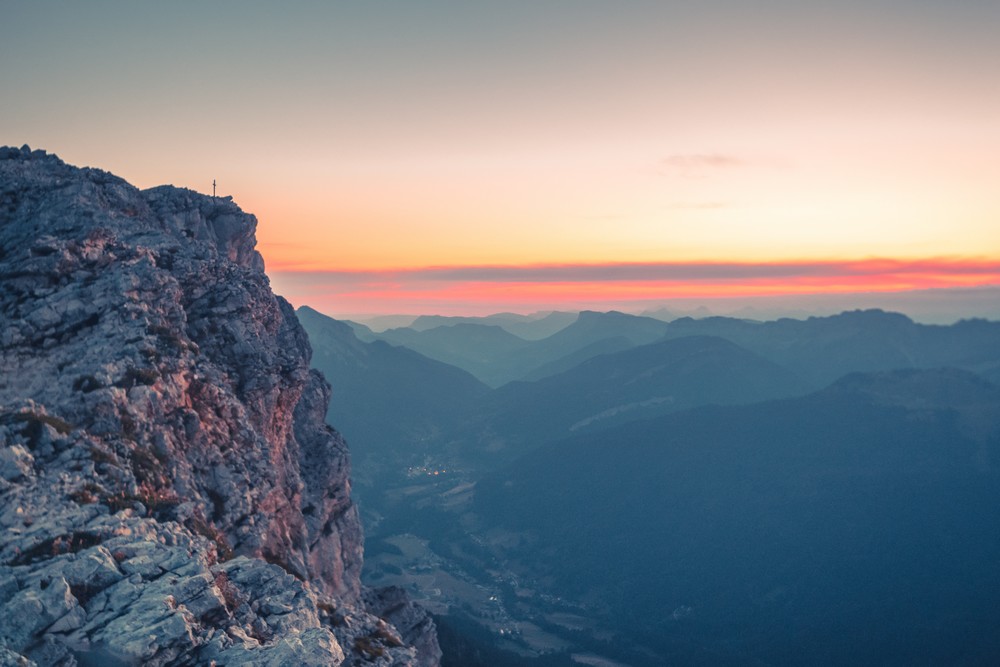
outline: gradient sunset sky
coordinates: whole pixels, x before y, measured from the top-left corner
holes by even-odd
[[[259,217],[258,238],[276,292],[329,313],[484,313],[506,310],[643,308],[683,299],[892,291],[946,287],[1000,286],[1000,1],[689,2],[593,1],[469,2],[0,2],[0,143],[48,149],[71,163],[108,169],[142,188],[168,183],[210,193],[215,178],[220,191]]]

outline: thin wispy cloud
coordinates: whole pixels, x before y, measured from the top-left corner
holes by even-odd
[[[606,221],[623,220],[629,217],[624,214],[596,214],[594,215],[585,215],[581,216],[582,219],[589,220],[597,220]]]
[[[710,201],[708,202],[676,202],[667,207],[671,210],[716,210],[732,208],[733,204],[729,202],[719,201]]]
[[[749,164],[745,159],[731,154],[715,153],[698,153],[694,154],[675,154],[662,159],[660,165],[674,173],[687,178],[697,178],[706,176],[714,171],[746,166]]]

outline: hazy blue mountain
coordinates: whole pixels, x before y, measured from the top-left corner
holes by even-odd
[[[351,320],[361,324],[374,331],[383,331],[387,329],[411,326],[417,317],[413,315],[379,315],[377,316],[359,316],[334,318],[343,321]]]
[[[554,311],[553,312],[524,315],[512,313],[499,313],[481,317],[465,317],[433,315],[417,317],[408,327],[418,331],[423,331],[442,326],[449,326],[457,324],[478,324],[498,326],[512,334],[526,340],[538,340],[549,336],[577,320],[577,313]]]
[[[534,342],[507,361],[509,372],[506,382],[530,377],[536,379],[543,376],[544,369],[557,372],[566,368],[568,364],[563,361],[568,358],[572,361],[585,361],[587,351],[592,356],[616,349],[649,343],[662,337],[666,330],[666,323],[650,318],[626,314],[614,311],[604,313],[584,311],[579,313],[576,321],[548,337]]]
[[[648,310],[641,312],[640,315],[669,322],[679,318],[686,317],[698,318],[709,317],[715,315],[710,310],[703,306],[699,306],[694,308],[660,307],[662,308]]]
[[[707,404],[740,404],[805,393],[805,385],[790,372],[765,359],[722,338],[704,335],[660,341],[590,358],[567,371],[532,382],[513,382],[497,390],[491,398],[491,431],[516,441],[537,443],[566,436],[573,432],[605,427]]]
[[[407,327],[419,331],[423,331],[444,326],[452,326],[458,324],[477,324],[499,326],[503,327],[502,323],[520,318],[527,318],[525,316],[508,313],[499,313],[487,316],[458,316],[424,315],[419,316]]]
[[[460,323],[419,331],[409,328],[392,329],[378,334],[378,338],[394,345],[402,345],[433,359],[462,368],[489,385],[497,386],[511,379],[511,360],[516,358],[520,352],[530,347],[531,343],[514,335],[495,325]]]
[[[803,397],[743,406],[706,407],[569,438],[539,449],[477,485],[474,507],[497,558],[515,572],[522,589],[515,599],[537,594],[537,588],[574,601],[627,644],[651,648],[663,664],[990,664],[1000,653],[1000,571],[1000,388],[962,370],[933,370],[851,375],[820,392]]]
[[[731,317],[744,317],[761,321],[785,318],[805,319],[811,316],[828,316],[854,309],[880,309],[892,312],[901,312],[921,323],[949,325],[963,319],[976,318],[1000,320],[1000,286],[986,286],[951,288],[935,288],[900,292],[838,293],[798,295],[776,295],[756,298],[734,297],[715,298],[710,301],[711,313],[696,299],[673,300],[656,309],[648,310],[640,314],[669,320],[686,316],[701,318],[716,315]]]
[[[530,341],[516,336],[499,326],[463,322],[421,330],[410,328],[393,329],[373,335],[378,339],[413,349],[428,357],[463,368],[490,386],[497,387],[526,376],[541,377],[542,369],[550,368],[553,372],[567,368],[570,364],[558,362],[572,354],[572,363],[585,360],[584,349],[595,355],[614,349],[648,343],[661,337],[666,329],[666,323],[658,320],[615,312],[601,313],[585,311],[575,315],[575,321],[543,339]],[[560,322],[567,313],[552,313],[555,322]],[[424,325],[447,318],[423,318]]]
[[[540,349],[560,349],[566,352],[578,349],[599,340],[616,337],[626,337],[634,346],[651,342],[662,337],[667,329],[667,324],[654,318],[632,315],[616,311],[602,312],[582,311],[575,322],[549,337],[538,343]]]
[[[535,368],[519,379],[521,381],[531,382],[567,371],[590,359],[599,355],[615,353],[635,346],[627,337],[618,336],[610,338],[604,338],[559,358]]]
[[[324,374],[333,387],[333,395],[328,412],[328,423],[335,423],[351,444],[356,479],[366,486],[383,474],[382,467],[402,468],[436,452],[439,445],[474,408],[489,389],[468,373],[458,368],[428,358],[410,349],[394,346],[379,340],[368,343],[359,340],[349,324],[335,320],[304,306],[295,311],[307,333],[313,349],[312,366]]]
[[[981,320],[967,320],[948,326],[916,324],[904,315],[876,310],[847,312],[829,317],[815,317],[804,320],[784,319],[762,322],[716,317],[697,320],[682,318],[668,324],[667,336],[712,335],[728,339],[800,374],[818,387],[828,383],[848,372],[914,368],[956,367],[968,369],[995,378],[1000,368],[1000,323]]]
[[[576,321],[578,317],[578,312],[554,311],[539,317],[534,317],[529,319],[512,321],[501,324],[505,329],[514,334],[527,340],[540,340],[556,333]]]
[[[361,323],[348,320],[338,320],[349,326],[352,330],[358,339],[364,342],[371,342],[378,339],[378,334],[368,326]],[[304,308],[308,308],[306,305]]]

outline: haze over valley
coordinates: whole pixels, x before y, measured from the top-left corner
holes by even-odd
[[[475,642],[497,651],[481,664],[584,664],[594,658],[613,664],[794,664],[806,653],[822,665],[877,661],[882,664],[981,662],[995,654],[993,600],[1000,590],[992,564],[1000,553],[994,508],[1000,488],[995,462],[1000,443],[1000,323],[981,319],[927,326],[887,311],[851,311],[829,317],[762,321],[716,317],[661,320],[612,312],[561,313],[533,319],[541,327],[557,316],[571,322],[545,337],[516,337],[506,326],[531,335],[524,317],[417,318],[411,326],[378,331],[300,307],[297,312],[314,345],[313,365],[336,382],[327,420],[340,426],[353,447],[355,488],[368,536],[366,580],[404,586],[435,612],[446,633],[445,655]]]

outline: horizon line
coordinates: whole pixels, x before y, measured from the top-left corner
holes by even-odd
[[[943,255],[912,258],[897,258],[880,256],[846,259],[802,259],[753,261],[737,260],[704,260],[627,262],[555,262],[462,264],[403,267],[337,269],[279,262],[267,263],[267,272],[294,275],[313,274],[339,278],[388,277],[419,277],[444,281],[463,280],[546,282],[609,281],[647,280],[660,278],[719,279],[809,276],[859,275],[878,273],[913,273],[1000,274],[1000,257]]]

